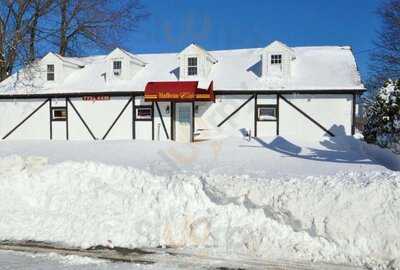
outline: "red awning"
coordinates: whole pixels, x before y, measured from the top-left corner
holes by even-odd
[[[180,81],[178,82],[150,82],[146,85],[144,99],[145,97],[145,101],[175,101],[179,102],[204,101],[214,101],[215,99],[213,91],[213,82],[211,82],[208,89],[202,89],[198,88],[198,81]]]

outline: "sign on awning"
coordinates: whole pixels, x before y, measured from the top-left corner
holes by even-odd
[[[171,101],[180,102],[203,101],[214,101],[215,97],[213,91],[213,82],[211,82],[208,89],[204,89],[198,88],[198,81],[181,81],[177,82],[150,82],[146,85],[144,99],[149,102],[156,101]]]

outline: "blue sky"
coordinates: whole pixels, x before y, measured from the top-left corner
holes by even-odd
[[[381,0],[238,0],[141,0],[151,14],[150,18],[142,23],[138,31],[131,36],[125,46],[129,50],[137,53],[160,52],[174,52],[179,51],[186,47],[189,43],[194,42],[209,50],[241,48],[263,47],[274,40],[280,40],[291,46],[334,45],[349,45],[353,47],[359,67],[365,80],[368,73],[368,53],[359,53],[374,48],[373,40],[379,27],[379,18],[374,14]]]

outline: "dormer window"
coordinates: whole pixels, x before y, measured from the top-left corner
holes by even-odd
[[[277,64],[282,64],[282,55],[280,54],[275,54],[271,55],[271,63],[272,65]]]
[[[121,75],[122,63],[121,61],[113,61],[113,72],[115,76],[117,76]]]
[[[47,81],[54,81],[55,79],[55,69],[54,64],[50,64],[48,65],[47,66]]]
[[[188,57],[188,75],[191,76],[196,76],[198,73],[198,61],[197,57]]]
[[[199,79],[207,77],[210,73],[212,69],[213,65],[217,63],[217,60],[208,52],[206,50],[195,44],[191,44],[178,54],[179,67],[179,74],[176,74],[177,79],[182,80],[193,80],[193,78]]]

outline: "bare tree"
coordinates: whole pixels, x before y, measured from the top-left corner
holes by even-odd
[[[41,18],[42,18],[52,10],[56,6],[54,5],[55,1],[53,0],[31,0],[32,12],[31,19],[30,17],[29,23],[28,36],[27,40],[28,42],[27,46],[28,50],[28,62],[30,63],[34,61],[36,57],[37,51],[38,35],[41,31],[41,27],[39,23]]]
[[[140,21],[147,17],[148,13],[144,9],[139,0],[122,0],[118,1],[100,0],[0,0],[0,82],[11,75],[17,66],[24,66],[33,62],[38,55],[52,49],[56,50],[62,55],[72,55],[76,56],[85,52],[85,49],[92,49],[96,47],[102,49],[109,49],[120,44],[122,36],[136,30]]]
[[[30,1],[8,1],[2,0],[0,14],[0,80],[5,79],[12,72],[15,62],[17,58],[18,50],[20,45],[23,41],[25,24],[24,17],[29,6]]]
[[[118,1],[100,0],[59,0],[59,18],[58,29],[53,43],[57,46],[60,55],[76,55],[88,48],[93,48],[93,46],[104,49],[108,49],[115,46],[120,42],[123,34],[136,30],[138,23],[149,15],[143,8],[139,0],[122,0]]]
[[[372,76],[370,82],[371,86],[375,88],[383,85],[384,81],[390,78],[393,79],[400,79],[400,0],[389,0],[382,3],[377,12],[382,20],[382,27],[379,32],[375,42],[376,50],[374,50],[371,56],[371,63]]]
[[[38,28],[40,18],[46,14],[50,9],[54,0],[0,0],[0,81],[11,75],[16,65],[23,65],[32,62],[36,56],[36,39]]]

